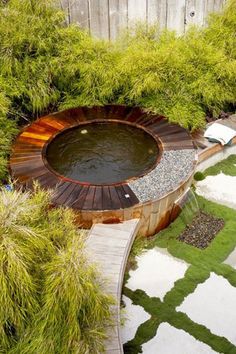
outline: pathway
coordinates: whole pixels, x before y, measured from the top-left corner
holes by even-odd
[[[123,280],[125,270],[127,261],[130,251],[132,245],[138,230],[139,219],[133,219],[119,224],[95,224],[90,231],[86,244],[89,257],[99,263],[100,269],[105,278],[108,279],[106,292],[114,297],[116,301],[113,311],[114,315],[114,326],[107,329],[108,340],[105,342],[106,354],[118,354],[123,353],[123,348],[120,336],[120,305]]]

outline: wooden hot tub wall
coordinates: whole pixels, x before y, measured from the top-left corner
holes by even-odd
[[[13,178],[17,180],[18,185],[32,189],[34,180],[38,181],[42,188],[49,189],[55,189],[52,200],[53,205],[57,206],[61,205],[73,208],[76,212],[78,224],[89,229],[95,223],[115,223],[135,218],[140,218],[140,226],[139,233],[145,236],[150,236],[167,226],[179,214],[175,203],[185,192],[191,184],[197,162],[195,157],[191,173],[177,186],[171,191],[160,198],[149,200],[141,203],[126,181],[116,185],[92,185],[75,181],[60,175],[51,169],[45,158],[45,148],[52,137],[65,129],[92,121],[109,120],[117,120],[140,127],[150,133],[159,143],[160,151],[194,149],[192,139],[187,131],[175,124],[171,124],[162,116],[149,114],[138,107],[132,107],[111,105],[103,107],[82,107],[48,115],[37,120],[25,128],[16,139],[10,160],[10,170]],[[124,198],[129,193],[130,199]]]

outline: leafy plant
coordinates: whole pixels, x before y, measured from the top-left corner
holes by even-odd
[[[62,13],[56,10],[52,3],[45,0],[11,0],[0,7],[0,74],[4,79],[4,90],[11,103],[11,109],[29,115],[38,115],[51,110],[73,107],[80,105],[101,105],[109,103],[119,103],[131,105],[140,105],[148,110],[165,115],[172,121],[192,130],[204,125],[206,113],[217,116],[222,109],[226,109],[234,105],[236,88],[235,79],[236,68],[235,47],[235,37],[236,11],[235,0],[230,0],[223,13],[211,15],[208,28],[191,28],[184,36],[178,36],[173,32],[167,30],[162,32],[155,25],[147,31],[146,27],[138,25],[115,43],[109,43],[91,38],[86,32],[74,25],[66,26]]]
[[[101,353],[103,349],[104,325],[110,321],[110,311],[109,307],[112,302],[111,298],[103,293],[101,279],[95,267],[88,262],[84,249],[84,234],[78,231],[74,225],[74,215],[70,210],[60,209],[48,209],[49,194],[37,189],[32,196],[18,191],[10,192],[0,191],[0,284],[1,288],[0,299],[0,351],[10,353]]]

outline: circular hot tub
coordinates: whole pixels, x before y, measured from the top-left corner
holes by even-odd
[[[134,218],[140,218],[140,232],[144,235],[151,235],[168,225],[172,218],[173,210],[176,200],[180,199],[191,184],[197,161],[195,148],[188,132],[178,125],[169,123],[163,116],[150,114],[138,107],[112,105],[101,107],[82,107],[44,116],[25,128],[18,136],[13,147],[10,163],[11,174],[20,186],[31,189],[35,180],[44,188],[53,189],[52,204],[56,206],[63,206],[73,208],[76,212],[78,223],[85,227],[91,227],[92,223],[101,222],[107,223],[120,222]]]
[[[155,167],[160,159],[161,149],[161,142],[144,129],[127,123],[114,121],[109,122],[99,121],[82,124],[78,126],[66,129],[54,136],[46,146],[45,157],[50,168],[60,175],[75,181],[97,185],[103,185],[116,184],[143,176]]]

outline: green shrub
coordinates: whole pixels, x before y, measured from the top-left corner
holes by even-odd
[[[101,353],[103,349],[104,327],[110,320],[110,314],[109,307],[112,300],[101,291],[101,280],[94,266],[88,263],[84,249],[84,235],[74,227],[74,216],[70,210],[60,209],[48,209],[49,194],[38,190],[31,196],[27,193],[0,191],[0,342],[0,351],[6,353],[51,353]]]
[[[159,31],[156,25],[147,31],[145,27],[139,26],[125,35],[114,44],[94,39],[75,25],[66,26],[62,14],[46,0],[11,0],[0,7],[0,76],[4,81],[3,89],[11,104],[11,110],[24,114],[37,116],[47,111],[83,105],[103,105],[109,103],[118,103],[142,106],[148,110],[165,115],[172,121],[190,129],[195,129],[204,125],[206,113],[217,116],[222,109],[226,109],[236,101],[236,86],[235,79],[236,71],[235,36],[236,14],[235,0],[230,0],[223,13],[212,15],[209,20],[209,28],[191,28],[184,36],[178,36],[172,31]]]
[[[195,181],[200,181],[205,179],[205,175],[201,172],[199,172],[199,171],[195,173],[194,176]]]
[[[9,102],[5,95],[1,92],[1,88],[0,90],[0,180],[1,180],[7,176],[7,165],[8,161],[7,161],[10,150],[11,140],[12,142],[13,137],[17,132],[16,124],[14,120],[7,119],[6,117],[7,111],[8,113]],[[0,85],[1,83],[1,78],[0,80]]]

